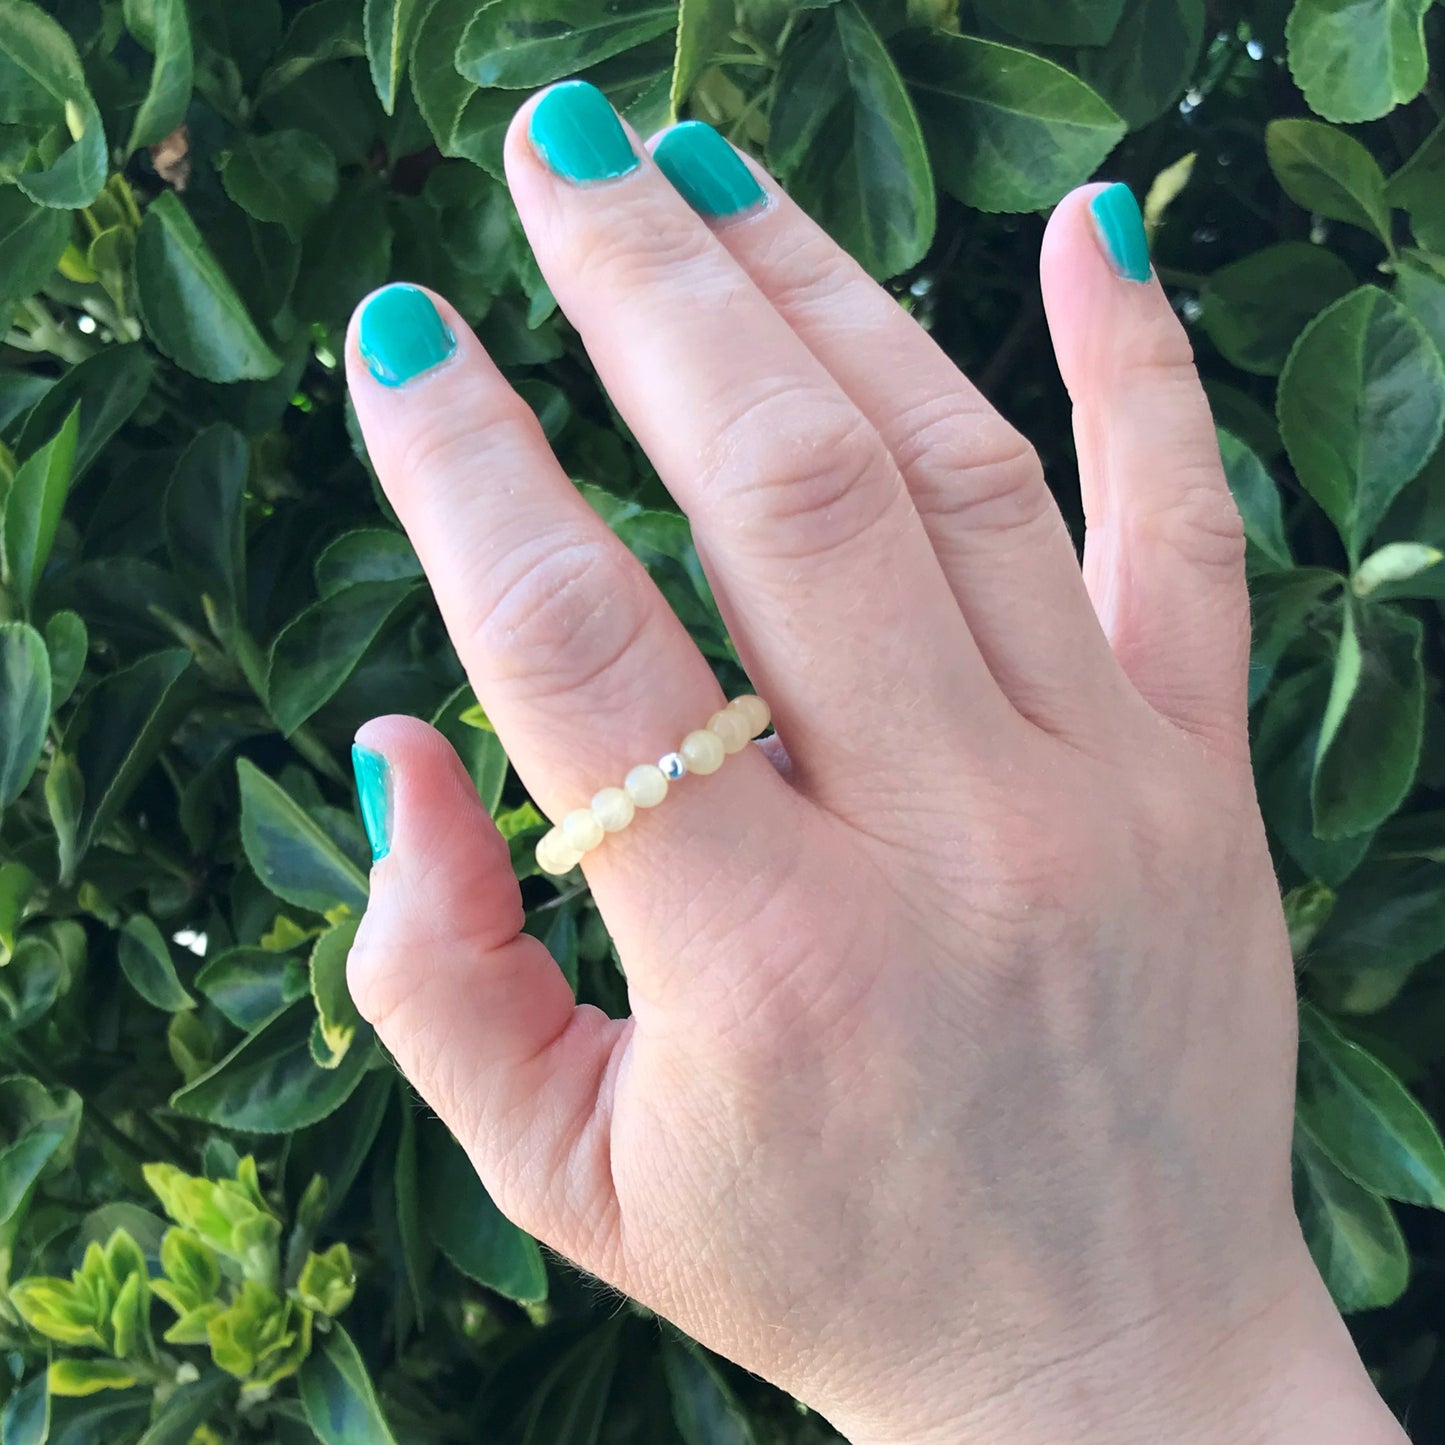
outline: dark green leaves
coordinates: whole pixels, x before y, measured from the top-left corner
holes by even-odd
[[[244,605],[244,497],[249,465],[249,451],[245,438],[229,425],[217,424],[200,433],[180,458],[164,496],[164,524],[167,545],[175,572],[209,600],[224,627],[234,626]]]
[[[735,0],[680,0],[675,55],[669,96],[671,115],[676,119],[697,80],[710,63],[726,46],[737,18]]]
[[[124,0],[125,26],[155,58],[149,88],[134,120],[127,149],[131,151],[160,142],[183,122],[190,102],[193,79],[193,58],[191,36],[184,0]]]
[[[1232,495],[1240,512],[1248,541],[1271,563],[1282,568],[1290,568],[1293,562],[1285,536],[1278,488],[1258,457],[1250,448],[1231,433],[1220,429],[1217,434],[1226,475]]]
[[[280,223],[295,239],[336,198],[339,182],[336,158],[324,141],[309,132],[292,129],[245,137],[227,154],[222,174],[226,191],[239,206],[257,220]]]
[[[456,69],[478,86],[528,89],[553,82],[674,30],[679,12],[675,0],[589,0],[580,6],[575,0],[496,0],[480,9],[466,30],[456,54]]]
[[[1351,136],[1328,125],[1306,119],[1284,119],[1271,121],[1266,131],[1266,148],[1269,164],[1282,188],[1297,204],[1324,217],[1342,221],[1371,231],[1389,246],[1390,224],[1383,173],[1371,153]]]
[[[54,270],[69,240],[72,220],[66,212],[35,203],[17,187],[0,188],[0,321],[7,309],[38,291]]]
[[[1108,43],[1124,12],[1124,0],[978,0],[978,8],[992,20],[1013,35],[1023,40],[1058,45],[1100,46]]]
[[[313,818],[276,783],[244,758],[238,765],[241,806],[241,832],[247,856],[261,881],[280,898],[321,914],[342,904],[359,913],[364,909],[368,890],[366,877]]]
[[[931,242],[936,218],[933,180],[922,132],[899,73],[880,38],[854,0],[841,0],[798,24],[781,60],[769,147],[774,165],[796,199],[876,276],[891,276],[919,262]]]
[[[1441,122],[1399,170],[1390,176],[1384,192],[1389,203],[1408,212],[1416,241],[1436,253],[1445,253],[1445,121]],[[1433,259],[1438,267],[1445,264],[1437,254]]]
[[[298,1385],[307,1420],[323,1445],[395,1445],[395,1440],[381,1412],[366,1367],[349,1336],[340,1325],[335,1325],[318,1342],[298,1374]]]
[[[0,116],[7,120],[39,121],[49,125],[60,147],[58,154],[42,165],[37,156],[15,176],[17,184],[33,200],[48,207],[75,209],[89,205],[101,191],[107,177],[107,147],[101,117],[87,85],[72,39],[56,21],[28,0],[0,0],[0,88],[11,92],[0,105]]]
[[[1414,98],[1424,86],[1429,69],[1423,31],[1425,14],[1432,0],[1296,0],[1287,25],[1289,67],[1313,111],[1335,122],[1359,122],[1380,118],[1396,106]]]
[[[1281,377],[1278,404],[1281,432],[1300,481],[1332,519],[1356,560],[1399,490],[1416,475],[1438,443],[1445,418],[1445,363],[1421,326],[1390,295],[1374,287],[1361,287],[1323,311],[1301,334]]]
[[[166,192],[148,208],[137,239],[136,262],[139,303],[148,334],[159,349],[188,372],[216,383],[271,377],[279,370],[282,362],[261,337],[231,283],[176,196]]]
[[[336,1069],[322,1069],[314,1062],[308,1042],[314,1016],[309,1005],[296,1005],[245,1039],[210,1071],[175,1094],[170,1103],[180,1113],[225,1128],[258,1133],[288,1133],[324,1119],[342,1105],[357,1086],[371,1061],[372,1047],[352,1047]]]
[[[1024,211],[1050,205],[1093,172],[1125,132],[1124,122],[1093,90],[1062,68],[1028,52],[966,36],[918,35],[900,51],[900,64],[927,136],[940,183],[964,202],[984,211]]]
[[[1346,608],[1329,698],[1321,728],[1311,791],[1316,836],[1336,840],[1369,831],[1394,812],[1412,784],[1419,759],[1425,683],[1421,661],[1422,627],[1418,620],[1390,606],[1351,602]]]
[[[412,22],[421,7],[418,0],[364,0],[364,25],[367,56],[375,89],[387,114],[393,113],[408,47]]]
[[[120,934],[117,947],[122,970],[136,992],[150,1004],[168,1013],[194,1007],[195,1002],[180,981],[166,941],[153,919],[139,913],[127,921]]]
[[[50,554],[64,504],[74,473],[79,421],[78,410],[72,410],[57,434],[21,466],[12,480],[4,505],[0,549],[4,579],[27,615],[39,580]]]
[[[1445,1144],[1427,1114],[1391,1071],[1365,1049],[1344,1037],[1319,1011],[1307,1005],[1302,1008],[1297,1107],[1300,1123],[1340,1170],[1373,1193],[1404,1202],[1440,1209],[1445,1208]]]
[[[23,791],[39,763],[50,717],[51,677],[48,653],[41,635],[24,623],[0,623],[0,811],[14,801]]]
[[[1125,0],[1123,11],[1106,45],[1077,52],[1077,72],[1135,131],[1154,120],[1180,97],[1195,69],[1205,30],[1205,6],[1202,0]]]

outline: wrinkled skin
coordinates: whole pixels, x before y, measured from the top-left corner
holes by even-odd
[[[507,852],[447,743],[419,721],[383,717],[359,734],[391,766],[391,841],[349,969],[355,999],[406,1072],[464,1144],[502,1210],[570,1259],[821,1410],[855,1442],[1398,1441],[1303,1249],[1288,1189],[1295,1015],[1290,953],[1247,763],[1244,544],[1185,337],[1159,286],[1117,278],[1092,231],[1087,187],[1055,210],[1040,262],[1054,351],[1073,399],[1089,532],[1082,573],[1035,456],[905,314],[771,184],[766,208],[713,226],[694,215],[650,162],[610,184],[576,187],[551,175],[529,143],[525,108],[508,138],[508,179],[540,264],[622,414],[688,516],[748,672],[773,709],[778,736],[693,779],[586,858],[584,870],[626,968],[633,1017],[619,1022],[581,1006],[524,920]],[[525,785],[554,820],[704,723],[722,700],[709,669],[640,567],[578,497],[529,414],[452,308],[435,298],[460,343],[455,358],[398,389],[378,385],[350,343],[350,386],[378,474],[424,564],[461,658]]]

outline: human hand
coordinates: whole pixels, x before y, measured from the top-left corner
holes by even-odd
[[[669,175],[714,217],[701,219],[591,89],[572,85],[530,101],[507,140],[508,180],[541,267],[618,408],[686,513],[747,671],[774,709],[778,737],[694,779],[586,857],[584,871],[625,966],[633,1016],[620,1022],[581,1006],[523,918],[507,851],[446,742],[420,722],[390,717],[366,725],[380,858],[349,974],[357,1006],[460,1141],[503,1211],[567,1257],[818,1408],[857,1442],[1398,1440],[1350,1348],[1295,1226],[1288,1177],[1295,1003],[1289,949],[1248,768],[1243,540],[1186,340],[1148,266],[1136,210],[1120,190],[1086,187],[1054,212],[1041,259],[1050,333],[1072,399],[1089,529],[1083,575],[1034,455],[911,319],[760,174],[694,127],[663,142]],[[702,726],[723,701],[710,669],[640,567],[569,484],[531,415],[451,308],[396,289],[363,307],[347,348],[351,389],[377,473],[423,562],[460,657],[523,782],[555,820]]]

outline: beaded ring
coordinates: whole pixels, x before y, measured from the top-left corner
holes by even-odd
[[[671,785],[690,773],[707,776],[721,767],[727,755],[737,753],[768,728],[771,717],[769,706],[756,695],[745,695],[734,699],[709,719],[705,728],[689,733],[674,752],[667,753],[655,764],[640,764],[629,771],[621,787],[607,787],[598,792],[587,807],[573,810],[543,836],[536,848],[536,863],[547,875],[562,875],[578,865],[583,855],[601,844],[607,834],[621,831],[633,821],[636,809],[655,807],[665,799]]]

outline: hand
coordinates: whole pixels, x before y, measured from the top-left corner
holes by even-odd
[[[355,1000],[408,1074],[460,1139],[502,1210],[563,1254],[822,1411],[856,1442],[1396,1440],[1306,1254],[1290,1205],[1289,1160],[1295,1010],[1291,958],[1248,765],[1243,540],[1186,340],[1149,268],[1136,208],[1121,191],[1090,186],[1057,207],[1041,269],[1054,352],[1072,396],[1089,529],[1083,574],[1034,455],[912,320],[755,168],[697,129],[663,142],[667,176],[589,88],[569,85],[529,102],[507,140],[508,180],[541,267],[619,410],[686,513],[748,673],[775,713],[777,738],[693,779],[585,858],[584,871],[626,968],[633,1016],[620,1022],[581,1006],[524,919],[507,852],[447,743],[414,719],[380,718],[358,740],[385,761],[388,803],[371,818],[383,853],[349,971]],[[554,820],[702,726],[723,701],[713,674],[644,572],[568,483],[530,413],[446,302],[395,290],[362,309],[348,348],[349,381],[377,473],[424,564],[459,655],[523,782]]]

